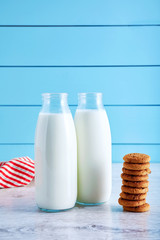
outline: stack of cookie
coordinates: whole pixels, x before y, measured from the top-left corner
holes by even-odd
[[[122,180],[122,184],[123,184],[121,188],[122,192],[120,193],[120,197],[118,201],[120,205],[122,205],[124,210],[126,211],[139,212],[144,212],[149,210],[150,209],[150,205],[146,202],[146,198],[148,190],[149,183],[148,178],[148,174],[150,174],[151,170],[149,169],[150,165],[149,160],[150,162],[150,156],[149,156],[145,154],[136,153],[132,153],[124,156],[123,159],[124,161],[122,170],[123,172],[121,175]]]

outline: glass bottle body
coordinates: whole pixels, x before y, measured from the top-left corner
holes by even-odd
[[[67,103],[67,94],[63,93],[59,94],[43,94],[43,104],[41,112],[39,114],[36,131],[35,140],[35,176],[36,196],[36,200],[38,207],[42,210],[51,212],[65,210],[72,208],[75,204],[77,195],[77,146],[75,129],[73,119]]]
[[[78,155],[78,191],[77,202],[81,204],[91,205],[95,205],[103,203],[109,200],[111,192],[112,177],[111,162],[111,136],[109,123],[107,115],[102,103],[102,93],[80,93],[79,96],[79,102],[78,107],[76,111],[75,118],[75,124],[77,137]]]

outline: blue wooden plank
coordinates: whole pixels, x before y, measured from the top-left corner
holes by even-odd
[[[125,154],[137,152],[135,153],[144,153],[149,155],[150,157],[151,155],[151,163],[156,163],[160,162],[159,153],[160,155],[160,145],[119,145],[117,146],[112,146],[112,161],[115,163],[122,163],[123,161],[122,159]],[[152,170],[152,165],[150,166],[151,170]]]
[[[103,92],[103,102],[108,105],[113,104],[160,104],[160,93],[159,95],[160,83],[159,79],[160,73],[160,67],[156,68],[26,68],[0,68],[0,79],[1,83],[0,92],[0,105],[21,105],[37,105],[41,104],[41,93],[46,92],[69,92],[69,104],[77,104],[77,92]]]
[[[114,143],[160,143],[160,107],[106,107],[111,127],[112,141]],[[34,135],[38,113],[41,107],[0,107],[0,117],[1,121],[0,130],[0,143],[34,143]],[[76,107],[71,107],[72,113],[74,115]]]
[[[112,137],[112,141],[115,143],[160,143],[160,134],[159,136],[160,128],[160,107],[131,107],[127,106],[129,107],[106,107],[107,111],[110,122]]]
[[[0,108],[0,114],[1,124],[0,131],[2,131],[0,137],[0,143],[29,143],[34,142],[34,136],[36,124],[38,116],[40,109],[40,107],[30,107],[26,108],[22,107],[7,107],[3,108],[4,107]]]
[[[6,0],[0,2],[0,24],[73,24],[119,24],[160,23],[160,2],[157,0],[140,0],[130,0],[132,1],[123,0],[119,1],[119,0],[108,1],[104,0],[96,1],[98,0],[87,1],[83,0],[79,1],[74,1],[70,0],[68,1],[62,0],[58,1],[48,0],[29,0],[25,1],[19,0]]]
[[[0,153],[1,151],[0,158],[0,162],[4,161],[8,161],[14,158],[19,157],[28,156],[33,159],[34,159],[34,146],[28,145],[0,145]]]
[[[124,145],[114,146],[113,144],[112,149],[112,162],[115,163],[122,163],[123,161],[122,159],[125,154],[133,152],[145,153],[150,155],[151,157],[151,163],[156,163],[160,162],[159,156],[160,154],[160,146],[156,145]],[[28,156],[34,160],[34,146],[32,145],[0,145],[0,161],[7,161],[13,158],[17,157]],[[151,168],[152,170],[152,166],[151,164]]]
[[[112,28],[0,28],[0,65],[125,65],[160,64],[160,27],[148,27],[140,28],[136,27],[130,28],[116,28],[110,27]]]

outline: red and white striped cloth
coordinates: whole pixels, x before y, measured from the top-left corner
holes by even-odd
[[[15,158],[9,161],[5,162],[0,162],[0,188],[8,188],[25,186],[29,184],[33,179],[35,175],[34,161],[28,157],[21,157],[19,158]]]

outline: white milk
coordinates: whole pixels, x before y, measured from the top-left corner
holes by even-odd
[[[75,123],[77,136],[78,152],[78,196],[77,200],[78,202],[95,204],[93,203],[101,203],[106,201],[109,199],[111,192],[111,136],[109,122],[105,110],[102,109],[98,110],[77,110],[75,116]]]
[[[39,115],[36,132],[35,145],[35,166],[36,174],[35,178],[36,182],[36,200],[38,207],[44,209],[59,210],[71,208],[75,205],[77,194],[77,150],[76,137],[73,119],[70,113],[40,113]]]

